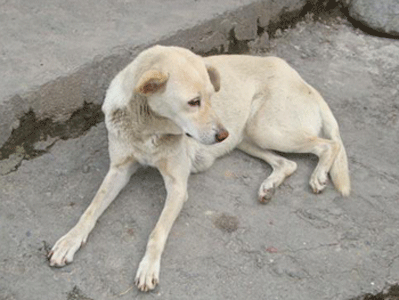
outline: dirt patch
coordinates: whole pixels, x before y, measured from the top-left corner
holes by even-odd
[[[228,233],[231,233],[237,230],[239,225],[239,220],[237,216],[233,216],[224,213],[214,218],[213,222],[216,227],[221,230]]]

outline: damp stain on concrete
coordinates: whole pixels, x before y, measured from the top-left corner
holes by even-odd
[[[0,175],[4,175],[17,170],[23,160],[27,160],[35,158],[47,153],[56,142],[59,139],[65,140],[81,136],[91,128],[104,120],[104,116],[101,110],[101,105],[90,103],[84,103],[83,107],[74,112],[68,120],[64,122],[55,122],[49,118],[42,120],[37,119],[35,114],[32,110],[20,118],[20,126],[14,130],[9,138],[6,142],[0,149]]]
[[[217,228],[224,232],[231,233],[237,230],[239,226],[239,220],[237,216],[231,215],[224,213],[214,217],[213,222],[216,228]]]

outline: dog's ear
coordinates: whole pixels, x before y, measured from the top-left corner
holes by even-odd
[[[214,66],[206,65],[207,71],[211,82],[214,87],[215,92],[218,92],[220,89],[220,75],[216,68],[212,67]]]
[[[167,81],[169,77],[169,75],[156,70],[147,70],[141,77],[138,81],[138,82],[134,90],[137,93],[144,95],[148,95],[153,94],[159,91],[164,87],[165,87]]]

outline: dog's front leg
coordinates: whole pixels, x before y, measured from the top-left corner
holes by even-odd
[[[81,217],[78,223],[65,235],[58,240],[50,252],[49,255],[50,266],[62,267],[64,265],[73,261],[73,257],[75,253],[86,241],[89,234],[94,227],[98,219],[105,210],[116,197],[129,180],[131,175],[137,170],[138,165],[135,161],[130,160],[120,165],[111,165],[109,170],[93,200]]]
[[[149,238],[145,254],[139,266],[136,276],[135,283],[141,291],[148,291],[154,289],[159,280],[160,265],[161,257],[169,233],[174,222],[179,214],[184,203],[187,199],[187,181],[190,171],[190,163],[188,159],[182,159],[182,157],[170,159],[161,162],[158,167],[163,177],[167,192],[167,196],[164,208],[156,225]]]

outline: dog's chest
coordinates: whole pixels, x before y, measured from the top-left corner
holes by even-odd
[[[179,147],[181,137],[173,135],[158,135],[154,134],[143,140],[139,141],[138,140],[132,141],[131,148],[134,156],[141,165],[147,165],[155,167],[159,160],[168,156],[175,155]]]

